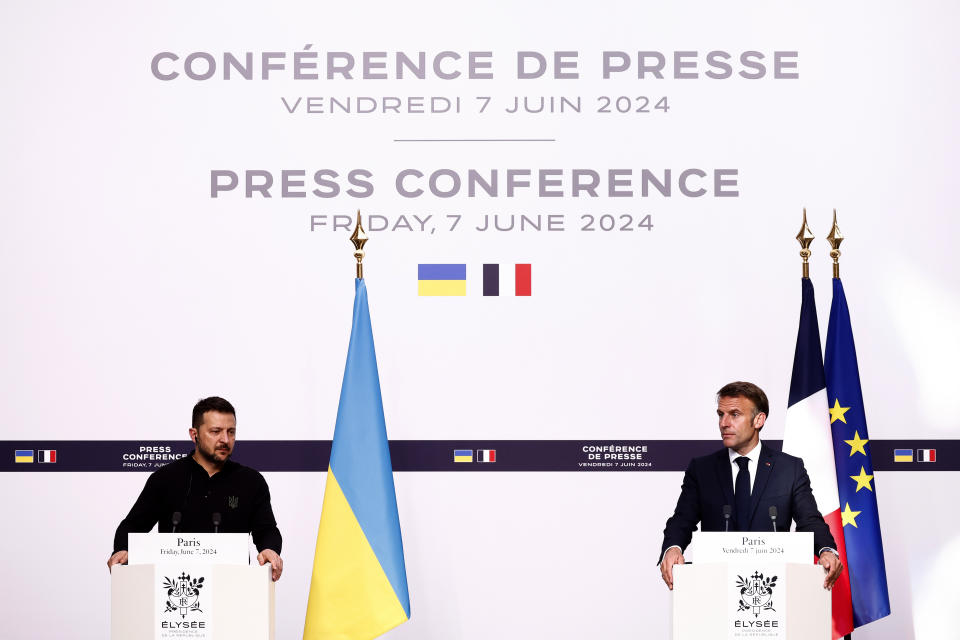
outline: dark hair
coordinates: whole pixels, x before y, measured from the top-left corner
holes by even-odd
[[[753,383],[741,381],[736,381],[724,385],[717,393],[717,398],[745,397],[753,403],[755,407],[753,417],[762,412],[769,417],[769,405],[767,397],[763,390]]]
[[[198,429],[203,424],[204,414],[207,412],[212,411],[236,416],[235,410],[231,403],[220,397],[213,396],[199,400],[193,409],[192,418],[192,424],[193,428]]]

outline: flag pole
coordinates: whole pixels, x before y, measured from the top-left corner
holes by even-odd
[[[801,246],[800,256],[803,258],[803,278],[809,278],[809,264],[808,260],[812,253],[809,248],[815,237],[807,224],[806,209],[803,207],[803,220],[801,229],[796,237]]]
[[[363,248],[369,237],[364,230],[361,223],[361,215],[358,209],[355,228],[350,238],[355,249],[353,254],[357,262],[356,267],[356,279],[363,279],[363,268],[362,261],[365,255]]]
[[[836,210],[834,207],[833,214],[833,224],[830,232],[826,239],[827,239],[831,247],[830,256],[833,260],[833,279],[839,279],[839,258],[841,254],[839,247],[844,238],[838,227]]]

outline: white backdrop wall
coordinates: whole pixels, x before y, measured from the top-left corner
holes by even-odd
[[[797,230],[804,205],[816,236],[812,270],[825,332],[831,282],[825,237],[836,206],[844,234],[843,276],[853,317],[872,438],[957,439],[958,284],[953,169],[957,163],[955,6],[945,3],[783,3],[489,2],[470,6],[426,1],[369,4],[216,2],[149,5],[95,1],[5,4],[0,10],[3,73],[0,265],[0,439],[153,441],[186,438],[188,408],[202,395],[221,394],[237,404],[240,440],[323,440],[332,436],[353,296],[349,233],[315,224],[361,210],[415,228],[371,232],[366,269],[389,434],[393,439],[701,439],[713,437],[713,392],[728,379],[752,379],[768,390],[773,406],[765,437],[780,439],[799,307]],[[414,473],[396,474],[413,615],[391,638],[666,638],[670,600],[654,566],[662,528],[679,491],[680,473]],[[19,584],[1,600],[9,636],[16,638],[103,638],[109,623],[107,559],[113,531],[146,479],[145,473],[34,473],[0,473],[0,494],[10,519],[0,533],[5,569]],[[959,517],[941,504],[956,473],[878,472],[877,477],[893,615],[856,633],[858,638],[939,638],[956,624],[957,596],[948,570],[960,561]],[[301,632],[324,478],[322,473],[267,473],[284,538],[285,574],[278,588],[279,638],[295,638]],[[325,52],[460,53],[440,68],[465,71],[468,52],[486,52],[491,79],[392,78],[312,80],[294,78],[294,52],[317,52],[322,75]],[[500,196],[403,197],[394,180],[405,169],[500,172]],[[736,197],[639,195],[640,172],[735,170]],[[460,113],[308,113],[303,105],[362,97],[459,97]],[[417,297],[419,263],[467,263],[469,292],[462,298]],[[573,197],[569,178],[573,169],[633,171],[633,196]],[[697,79],[636,77],[637,51],[697,52]],[[516,52],[568,52],[579,78],[517,79]],[[707,78],[708,51],[764,53],[765,77]],[[284,52],[285,68],[249,79],[223,77],[223,54]],[[529,187],[504,195],[507,169],[561,170],[562,197],[543,197]],[[564,231],[478,231],[485,215],[563,216]],[[266,171],[276,180],[269,198],[235,189],[211,196],[211,176]],[[515,96],[581,98],[581,112],[508,114]],[[513,297],[512,264],[532,263],[533,296]],[[481,296],[481,264],[501,264],[501,297]],[[342,190],[336,197],[315,197],[312,174],[336,170]],[[602,78],[603,51],[628,52],[632,69]],[[283,196],[284,171],[304,171],[304,197]],[[345,176],[356,169],[369,172],[365,197],[350,196]],[[796,78],[775,78],[771,59],[778,50],[794,63]],[[600,230],[602,214],[635,221],[633,231]],[[189,79],[206,69],[200,51],[220,62],[210,80]],[[649,98],[648,113],[615,111],[620,95],[636,108]],[[412,217],[432,216],[422,232]],[[597,113],[609,97],[613,113]]]

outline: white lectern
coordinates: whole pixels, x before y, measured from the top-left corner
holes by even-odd
[[[813,541],[810,533],[779,533],[743,532],[729,533],[697,532],[688,551],[694,563],[674,566],[673,615],[673,640],[735,639],[794,640],[829,640],[831,636],[831,593],[823,589],[824,571],[812,562]]]
[[[275,618],[275,586],[271,578],[271,565],[248,566],[247,536],[243,534],[130,534],[130,565],[114,565],[111,577],[111,640],[274,640]]]

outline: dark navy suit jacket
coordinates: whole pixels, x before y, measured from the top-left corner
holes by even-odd
[[[666,524],[660,558],[666,549],[675,545],[685,550],[699,522],[702,531],[724,531],[723,505],[730,505],[732,513],[729,531],[772,531],[769,506],[777,506],[776,531],[790,531],[791,521],[796,521],[796,531],[813,531],[815,554],[825,547],[836,548],[835,542],[818,508],[810,486],[810,481],[801,459],[772,449],[762,444],[751,495],[750,520],[744,528],[736,519],[732,469],[727,448],[709,455],[693,459],[686,470],[679,499],[673,515]]]

